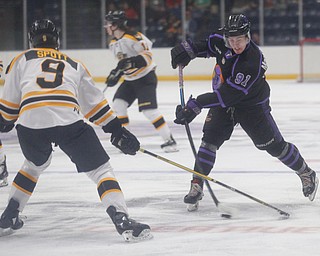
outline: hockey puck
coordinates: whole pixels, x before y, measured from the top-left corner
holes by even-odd
[[[230,214],[223,213],[225,214],[221,214],[221,217],[229,219],[232,217]]]

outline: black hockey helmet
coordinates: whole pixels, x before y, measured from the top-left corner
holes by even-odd
[[[249,37],[250,29],[250,23],[246,16],[242,14],[237,14],[239,15],[230,15],[223,29],[224,36],[227,37],[244,35],[248,35]]]
[[[36,20],[32,25],[28,33],[30,46],[32,48],[48,48],[59,49],[59,34],[56,28],[56,27],[52,21],[48,19],[43,19],[41,20]]]
[[[106,22],[111,23],[114,27],[115,25],[117,26],[121,29],[125,29],[128,21],[124,11],[120,11],[116,10],[118,11],[109,11],[107,15],[105,17]]]

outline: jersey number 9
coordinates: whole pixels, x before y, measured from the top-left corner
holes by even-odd
[[[37,80],[37,84],[42,88],[54,88],[60,86],[62,83],[63,73],[65,66],[65,65],[62,61],[58,61],[50,59],[46,59],[46,60],[42,62],[41,66],[42,70],[45,74],[45,77],[38,77]]]

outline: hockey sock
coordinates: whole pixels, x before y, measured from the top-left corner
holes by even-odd
[[[296,146],[291,143],[286,143],[286,145],[279,156],[277,156],[278,159],[287,166],[293,170],[297,172],[301,172],[305,170],[307,167],[305,160],[304,160]]]
[[[145,116],[150,120],[155,129],[159,132],[160,136],[162,137],[164,141],[167,141],[171,139],[171,133],[167,123],[166,122],[164,118],[160,113],[158,109],[147,109],[149,110],[144,110],[142,111]]]
[[[203,141],[202,142],[197,155],[197,158],[195,166],[195,170],[205,175],[208,175],[213,167],[215,162],[216,157],[216,153],[217,147],[211,144],[210,144]]]

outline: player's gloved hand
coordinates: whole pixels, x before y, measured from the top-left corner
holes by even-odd
[[[0,132],[5,133],[9,132],[10,131],[14,128],[14,123],[9,123],[5,122],[2,116],[0,114]]]
[[[137,151],[138,151],[140,147],[140,143],[136,137],[126,129],[123,127],[120,128],[120,129],[115,132],[112,133],[111,138],[111,143],[116,147],[121,150],[124,154],[135,155]]]
[[[112,87],[116,85],[122,76],[123,75],[123,71],[119,69],[118,70],[117,68],[112,70],[107,78],[105,83],[106,83],[108,87]]]
[[[174,121],[174,123],[183,125],[186,123],[190,123],[197,115],[201,113],[201,111],[202,107],[200,103],[196,101],[197,100],[191,97],[190,98],[185,107],[183,107],[180,105],[179,104],[176,108],[176,118]]]
[[[123,59],[118,62],[117,69],[123,70],[124,71],[130,69],[136,68],[140,68],[146,66],[147,64],[146,60],[140,55],[139,55],[132,57]]]
[[[171,63],[174,70],[178,65],[187,66],[191,60],[195,58],[197,55],[197,50],[194,44],[193,43],[190,39],[187,40],[182,42],[178,45],[171,49]]]
[[[120,149],[124,154],[135,155],[137,151],[138,151],[140,147],[140,143],[135,136],[126,129],[122,127],[120,122],[117,117],[116,117],[107,124],[106,125],[102,127],[103,131],[107,133],[112,133],[111,136],[111,143],[116,147]]]

